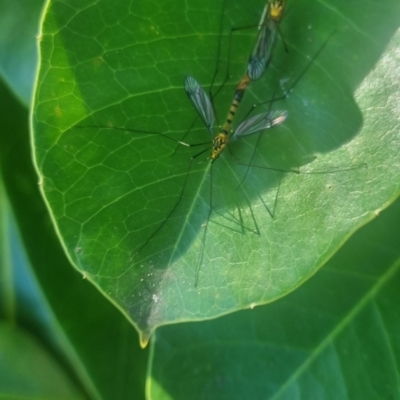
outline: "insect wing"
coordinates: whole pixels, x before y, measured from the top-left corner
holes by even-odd
[[[271,128],[284,122],[288,115],[287,111],[282,111],[278,110],[273,112],[269,111],[265,113],[258,114],[242,122],[235,130],[231,140],[237,140],[242,137],[250,135],[261,131],[267,129]]]
[[[249,60],[248,65],[247,73],[252,81],[258,80],[262,75],[266,69],[271,57],[271,51],[276,39],[277,24],[272,20],[268,20],[266,25],[262,26],[257,40],[255,48]]]
[[[197,81],[191,76],[186,76],[184,81],[185,89],[186,93],[198,112],[201,118],[209,131],[213,135],[212,129],[214,124],[215,118],[213,107],[209,98],[207,94]]]

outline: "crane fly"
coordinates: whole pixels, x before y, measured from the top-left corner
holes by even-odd
[[[288,118],[288,112],[284,110],[271,110],[273,102],[286,98],[309,68],[315,59],[325,46],[329,39],[324,43],[284,95],[267,101],[270,105],[268,110],[255,115],[249,115],[256,107],[251,108],[245,119],[233,130],[232,125],[244,95],[251,82],[258,80],[266,70],[270,62],[280,22],[282,18],[285,6],[285,0],[269,0],[263,11],[255,44],[251,53],[246,67],[246,71],[235,88],[233,98],[230,104],[224,124],[214,133],[216,117],[213,104],[213,98],[209,96],[194,77],[189,75],[184,78],[184,88],[187,95],[207,130],[211,136],[211,140],[199,143],[191,143],[181,140],[177,140],[162,132],[149,131],[116,127],[103,127],[106,129],[110,129],[136,133],[143,133],[157,136],[176,143],[180,146],[192,148],[199,146],[207,146],[205,149],[191,157],[180,189],[177,193],[177,199],[164,218],[146,239],[133,251],[134,255],[140,253],[157,235],[170,219],[181,202],[185,192],[190,174],[195,160],[209,150],[210,193],[206,222],[202,225],[204,228],[195,268],[195,278],[194,287],[198,285],[200,268],[202,263],[208,227],[213,209],[213,165],[230,143],[234,142],[282,124]],[[282,169],[256,165],[252,164],[254,152],[249,164],[244,164],[236,161],[232,154],[232,160],[237,164],[247,166],[246,176],[249,168],[258,168],[285,173],[300,173],[299,169]],[[329,171],[316,171],[303,173],[326,173],[358,168],[361,166],[353,166],[341,168],[335,168]],[[86,126],[86,128],[99,128],[99,126]]]

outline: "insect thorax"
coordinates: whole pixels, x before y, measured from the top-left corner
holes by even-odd
[[[224,133],[219,133],[213,140],[213,144],[211,158],[213,161],[217,159],[226,146],[228,141],[228,135]]]

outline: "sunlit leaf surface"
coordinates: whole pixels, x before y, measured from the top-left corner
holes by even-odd
[[[399,320],[398,315],[400,271],[400,201],[398,201],[375,220],[357,232],[317,274],[294,293],[272,304],[209,321],[172,325],[157,330],[152,346],[153,359],[148,388],[149,398],[198,399],[316,399],[394,399],[398,397],[397,377],[400,351]]]

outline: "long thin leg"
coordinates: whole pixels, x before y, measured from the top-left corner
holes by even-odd
[[[247,164],[237,161],[232,152],[229,146],[228,147],[228,148],[232,157],[232,159],[235,164],[244,166],[248,167],[264,169],[274,171],[286,173],[292,173],[299,174],[301,173],[300,170],[296,169],[284,169],[268,167],[256,165],[251,165]],[[241,185],[237,186],[240,187],[240,186]]]
[[[248,168],[247,168],[245,173],[242,179],[237,188],[238,189],[243,183],[247,177],[249,170],[249,169],[253,162],[255,154],[257,148],[261,138],[262,133],[261,131],[258,135],[256,143],[253,149]],[[273,102],[271,102],[268,109],[268,112],[270,112],[273,104]],[[276,89],[275,89],[273,93],[273,97],[275,95]]]
[[[190,161],[189,165],[180,194],[177,201],[176,202],[164,220],[139,248],[136,252],[135,255],[141,252],[145,247],[157,234],[163,227],[170,218],[180,203],[183,197],[184,192],[186,188],[186,186],[191,169],[193,164],[194,159],[193,157]]]
[[[138,250],[135,254],[138,254],[156,235],[162,228],[172,215],[180,203],[183,197],[184,192],[187,184],[188,179],[194,160],[207,151],[211,149],[208,148],[206,149],[205,149],[193,156],[191,158],[187,172],[185,176],[184,182],[178,199],[176,203],[175,203],[173,207],[167,215],[165,219],[150,236],[145,242]],[[192,145],[194,146],[208,144],[210,143],[208,142],[205,143],[197,144]]]
[[[143,130],[127,128],[117,127],[95,126],[91,125],[87,125],[85,126],[76,126],[76,128],[81,129],[104,129],[129,132],[137,133],[141,133],[151,135],[157,135],[165,138],[169,140],[173,141],[179,145],[184,145],[182,146],[188,147],[195,146],[181,141],[177,140],[163,133],[154,131]]]
[[[272,98],[264,102],[253,105],[246,115],[244,119],[247,119],[250,114],[258,107],[267,104],[274,103],[274,102],[286,99],[298,83],[308,71],[314,62],[326,46],[336,32],[335,29],[328,37],[313,56],[301,73],[298,76],[282,96]]]
[[[274,218],[276,209],[279,192],[281,183],[281,178],[279,178],[278,185],[274,201],[273,210],[271,211],[265,202],[263,198],[259,195],[259,197],[261,201],[266,209],[271,218]]]
[[[225,8],[226,0],[222,0],[222,7],[220,19],[219,32],[219,38],[217,47],[216,62],[216,63],[213,76],[209,87],[209,94],[211,99],[213,99],[212,90],[217,76],[219,71],[220,58],[221,52],[221,45],[223,26],[224,12]]]
[[[204,229],[200,248],[199,253],[198,260],[196,265],[195,276],[195,280],[194,287],[196,288],[198,284],[199,277],[199,273],[200,269],[203,259],[205,244],[206,236],[209,223],[212,211],[212,199],[213,179],[212,168],[213,164],[211,162],[210,167],[210,181],[209,202],[209,208],[207,217],[206,222],[204,226]]]

